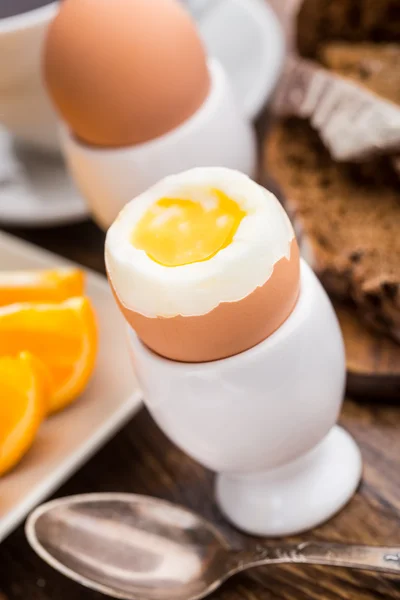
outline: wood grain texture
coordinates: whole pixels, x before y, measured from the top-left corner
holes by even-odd
[[[153,422],[148,413],[144,409],[57,493],[58,497],[77,493],[110,491],[146,494],[162,498],[182,504],[198,512],[216,524],[234,547],[249,547],[255,540],[236,531],[225,522],[214,502],[212,475],[184,455],[171,444]],[[395,405],[375,404],[346,400],[341,422],[360,444],[365,464],[363,481],[355,497],[345,509],[329,522],[301,538],[373,544],[400,545],[400,408]],[[244,574],[233,579],[211,597],[220,600],[400,600],[400,578],[320,567],[305,567],[299,566],[276,566],[253,571],[251,575]],[[21,527],[0,545],[0,600],[100,600],[102,596],[82,588],[51,569],[30,550]],[[12,231],[23,237],[95,269],[103,270],[103,258],[102,251],[104,236],[91,222],[77,226],[43,231]]]
[[[377,334],[364,325],[358,317],[355,308],[338,303],[334,303],[341,327],[345,343],[348,378],[348,390],[355,395],[373,396],[378,397],[383,395],[388,398],[400,399],[400,345],[384,335]]]
[[[223,520],[214,502],[212,475],[186,457],[169,443],[144,409],[137,417],[68,482],[56,496],[61,496],[78,493],[115,491],[147,494],[183,504],[197,511],[220,527],[231,544],[237,547],[247,547],[255,540],[237,532]],[[400,438],[398,434],[399,414],[396,407],[366,407],[347,401],[342,421],[360,443],[365,461],[364,480],[357,495],[343,511],[328,523],[303,537],[307,539],[326,539],[345,542],[395,544],[400,542],[400,471],[399,466]],[[249,599],[294,600],[400,599],[400,581],[392,577],[318,567],[283,566],[260,569],[250,576],[244,575],[231,581],[212,597],[223,600]],[[28,599],[37,600],[68,600],[72,597],[84,600],[96,599],[101,597],[81,588],[50,569],[27,546],[21,527],[0,546],[0,589],[8,600]]]

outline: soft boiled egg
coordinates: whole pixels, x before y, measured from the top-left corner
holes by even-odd
[[[199,168],[166,178],[126,205],[108,232],[106,240],[106,264],[109,280],[118,303],[125,317],[144,344],[163,357],[185,362],[202,362],[220,359],[243,352],[266,339],[289,317],[298,299],[300,275],[299,252],[293,229],[287,215],[274,195],[240,172],[222,168]]]

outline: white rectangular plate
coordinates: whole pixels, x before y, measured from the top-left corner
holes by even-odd
[[[99,352],[94,375],[87,389],[76,403],[45,421],[31,450],[13,471],[0,479],[0,541],[22,521],[33,507],[54,491],[103,444],[124,425],[138,409],[141,403],[141,395],[130,364],[124,322],[117,309],[105,278],[93,272],[87,271],[87,295],[91,298],[97,313],[99,332]],[[72,264],[62,258],[0,232],[0,270],[9,270],[46,268]]]

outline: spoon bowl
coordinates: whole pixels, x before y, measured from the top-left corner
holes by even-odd
[[[90,494],[52,501],[38,508],[27,521],[26,532],[28,540],[35,551],[50,565],[70,578],[85,586],[116,598],[131,600],[176,600],[203,597],[218,587],[228,576],[226,559],[229,555],[227,543],[211,524],[189,511],[167,502],[138,495],[118,494]]]
[[[138,495],[109,493],[81,495],[52,501],[36,509],[27,520],[26,533],[29,542],[38,555],[54,568],[82,585],[115,598],[130,600],[195,600],[207,596],[232,575],[249,568],[270,564],[289,563],[316,564],[383,571],[400,575],[400,548],[376,547],[309,542],[299,544],[257,545],[253,550],[232,550],[218,531],[208,522],[189,510],[158,499]]]

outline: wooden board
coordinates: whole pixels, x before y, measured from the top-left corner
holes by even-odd
[[[352,396],[378,400],[382,399],[397,400],[400,404],[400,345],[389,338],[374,332],[366,326],[358,316],[355,308],[335,302],[333,303],[340,322],[345,343],[347,368],[347,391]],[[258,175],[259,182],[275,194],[289,213],[290,211],[281,188],[275,180],[268,174],[266,159],[260,163]],[[266,150],[267,132],[272,123],[265,114],[264,121],[259,124],[258,137],[261,142],[261,151],[266,157]]]
[[[376,398],[396,399],[400,401],[400,345],[385,336],[375,333],[370,329],[358,318],[355,308],[335,303],[335,309],[337,313],[345,342],[348,377],[347,387],[349,395]]]
[[[240,534],[223,519],[214,500],[213,476],[174,447],[156,426],[147,412],[143,411],[58,492],[57,496],[98,491],[131,492],[155,496],[187,506],[210,520],[218,527],[233,546],[243,548],[257,543],[261,540]],[[319,540],[373,544],[400,545],[400,437],[398,433],[400,418],[398,407],[381,405],[374,407],[367,404],[346,402],[342,422],[360,444],[365,464],[363,484],[347,507],[327,523],[313,531],[286,541]],[[211,596],[209,600],[400,600],[400,586],[398,578],[381,574],[330,568],[295,565],[261,568],[234,578]],[[49,567],[29,549],[21,527],[0,545],[0,600],[105,600],[103,596],[80,587]]]

